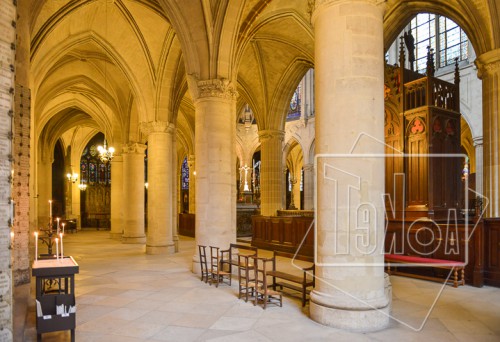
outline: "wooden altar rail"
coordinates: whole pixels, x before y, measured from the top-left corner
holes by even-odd
[[[298,249],[298,254],[308,256],[313,256],[314,252],[314,229],[311,225],[313,221],[313,217],[264,216],[256,215],[252,217],[253,236],[252,237],[252,246],[269,250],[275,250],[295,254]],[[303,244],[301,245],[305,235],[306,237]]]

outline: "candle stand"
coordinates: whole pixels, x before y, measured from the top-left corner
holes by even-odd
[[[76,314],[75,291],[74,274],[79,273],[79,266],[71,256],[57,259],[52,258],[48,259],[34,260],[32,267],[32,275],[36,277],[36,317],[37,341],[41,341],[42,337],[42,333],[64,330],[71,330],[71,341],[75,341]]]

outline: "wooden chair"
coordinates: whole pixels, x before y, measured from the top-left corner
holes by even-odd
[[[273,289],[269,287],[267,279],[268,276],[267,272],[271,270],[272,266],[273,258],[268,258],[254,257],[254,262],[257,272],[256,283],[255,290],[254,305],[258,304],[262,304],[264,309],[266,309],[267,304],[279,304],[280,307],[282,307],[282,293]]]
[[[240,300],[243,295],[247,303],[249,296],[253,297],[255,296],[256,274],[257,274],[254,261],[255,254],[248,255],[238,254],[238,276],[239,288],[238,297]]]
[[[211,257],[210,255],[211,264],[210,273],[211,277],[209,281],[210,285],[214,282],[217,288],[219,283],[224,283],[224,279],[228,280],[228,285],[231,285],[231,273],[224,271],[222,266],[220,262],[221,256],[219,247],[210,246],[210,251]]]
[[[209,279],[209,275],[207,262],[206,255],[206,246],[200,245],[198,245],[201,271],[201,281],[203,281],[207,283]]]

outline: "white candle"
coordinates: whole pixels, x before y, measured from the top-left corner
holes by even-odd
[[[63,233],[60,233],[60,237],[61,251],[61,258],[65,257],[64,256],[63,249]]]
[[[57,238],[55,238],[56,250],[56,259],[59,259],[59,239]]]
[[[35,261],[37,260],[38,256],[38,233],[36,230],[34,234],[35,236]]]
[[[62,223],[62,234],[66,233],[65,232],[65,223]]]
[[[60,218],[59,217],[55,220],[57,220],[57,234],[59,234],[59,226]]]

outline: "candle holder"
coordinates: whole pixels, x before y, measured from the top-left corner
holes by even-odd
[[[53,249],[53,238],[57,237],[57,232],[54,231],[54,229],[52,219],[50,219],[48,225],[46,229],[41,228],[39,229],[40,233],[39,238],[42,242],[44,244],[47,246],[47,255],[49,256],[53,256],[52,247]]]

